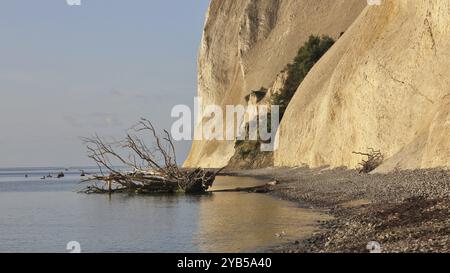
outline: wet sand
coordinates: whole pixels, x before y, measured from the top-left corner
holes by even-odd
[[[378,242],[381,246],[383,252],[450,252],[450,171],[441,169],[402,171],[385,174],[360,174],[354,170],[338,169],[279,168],[269,168],[265,169],[241,171],[228,171],[227,175],[240,176],[246,176],[279,181],[271,194],[287,200],[296,202],[302,207],[328,210],[330,215],[334,216],[333,220],[321,222],[322,230],[307,239],[293,242],[272,249],[269,251],[294,253],[313,252],[368,252],[367,244],[372,241]]]

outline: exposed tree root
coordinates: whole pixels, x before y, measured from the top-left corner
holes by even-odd
[[[368,153],[354,152],[352,153],[359,155],[365,156],[369,159],[365,160],[361,160],[363,161],[358,165],[360,165],[359,172],[368,174],[377,168],[383,163],[384,159],[384,157],[380,150],[375,150],[372,148],[368,148],[369,152]]]
[[[165,130],[163,137],[158,136],[154,127],[151,122],[145,119],[141,119],[139,123],[133,127],[133,134],[128,133],[126,138],[120,141],[108,142],[97,136],[90,138],[84,138],[84,141],[87,146],[89,158],[96,162],[100,169],[101,175],[95,175],[88,178],[83,182],[102,182],[103,186],[90,185],[82,192],[89,193],[106,193],[129,192],[141,194],[160,193],[170,193],[183,192],[191,194],[205,192],[212,186],[215,178],[222,169],[214,172],[205,170],[200,168],[192,170],[182,169],[177,165],[174,145],[171,137],[169,133]],[[142,136],[138,135],[143,132],[149,132],[154,141],[151,147],[147,145]],[[119,164],[133,171],[122,171],[114,165]],[[122,155],[120,151],[125,149],[127,156]]]

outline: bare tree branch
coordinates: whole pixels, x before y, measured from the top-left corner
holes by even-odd
[[[353,152],[353,154],[361,155],[367,157],[367,160],[362,160],[362,162],[358,164],[362,167],[359,170],[360,173],[366,173],[366,174],[371,172],[377,168],[382,164],[384,160],[384,156],[381,152],[380,150],[376,150],[372,148],[368,148],[368,152],[367,153],[359,152]]]
[[[213,183],[220,170],[216,172],[208,171],[202,169],[188,170],[181,170],[177,164],[175,147],[172,139],[168,131],[164,130],[164,134],[160,137],[157,133],[154,126],[149,120],[142,118],[137,125],[132,127],[134,134],[128,133],[123,141],[118,141],[108,142],[96,135],[91,138],[82,138],[87,148],[88,157],[92,159],[100,169],[101,175],[95,175],[84,181],[87,182],[100,181],[104,183],[103,187],[100,187],[95,184],[88,186],[84,192],[88,193],[122,192],[126,191],[140,193],[174,192],[179,191],[183,191],[187,193],[198,193],[205,192]],[[152,147],[148,147],[141,134],[148,132],[154,143]],[[113,165],[116,162],[132,170],[131,172],[123,172]],[[125,150],[127,156],[122,156],[123,153],[117,152]],[[110,174],[105,174],[103,169],[107,170]]]

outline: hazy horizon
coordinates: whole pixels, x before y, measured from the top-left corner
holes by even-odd
[[[15,0],[3,2],[0,12],[0,33],[2,40],[0,47],[0,126],[2,130],[0,137],[0,168],[19,167],[78,166],[89,166],[94,165],[86,156],[80,137],[95,134],[119,138],[141,117],[149,118],[159,128],[170,129],[172,119],[169,114],[173,106],[179,104],[193,105],[196,92],[197,68],[197,57],[205,16],[209,1],[156,0],[152,1],[81,1],[82,6],[68,6],[65,0],[53,1],[33,1]],[[179,160],[184,160],[190,147],[190,142],[176,143]]]

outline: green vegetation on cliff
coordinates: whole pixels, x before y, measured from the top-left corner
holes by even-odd
[[[328,50],[332,47],[335,42],[330,36],[324,36],[320,37],[311,35],[309,39],[299,50],[292,64],[288,64],[286,68],[288,76],[284,86],[279,93],[272,94],[271,101],[272,105],[280,105],[280,118],[283,116],[290,101],[303,80],[312,68]]]
[[[282,118],[288,105],[301,83],[312,68],[320,59],[333,45],[336,42],[328,36],[321,37],[312,35],[304,45],[299,50],[293,62],[287,65],[285,69],[287,72],[287,78],[282,89],[278,92],[273,94],[270,98],[271,104],[280,106],[280,118]],[[228,167],[238,169],[259,168],[273,166],[273,152],[261,152],[260,148],[261,144],[261,140],[238,140],[235,144],[235,153],[229,162]],[[248,102],[250,95],[245,98]],[[268,124],[269,131],[272,127]],[[264,88],[260,90],[266,91]],[[270,115],[268,119],[270,122]]]

